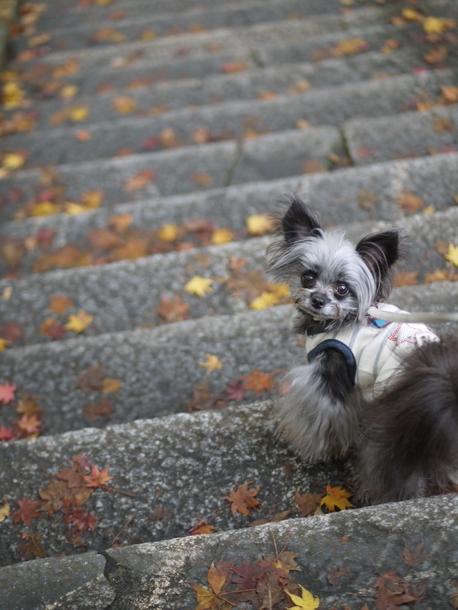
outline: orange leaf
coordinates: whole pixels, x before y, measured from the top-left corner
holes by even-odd
[[[140,190],[145,188],[150,182],[154,180],[155,176],[155,172],[151,170],[146,169],[140,171],[134,176],[127,181],[125,185],[125,192],[129,193],[135,190]]]
[[[273,378],[275,372],[269,373],[271,374],[266,374],[259,370],[255,370],[250,374],[239,378],[245,381],[245,389],[253,392],[257,395],[261,394],[264,391],[269,391],[273,389],[275,385],[275,381]]]
[[[324,504],[328,509],[329,511],[334,512],[336,508],[343,510],[347,508],[354,507],[349,501],[348,498],[352,497],[353,494],[345,490],[340,486],[332,487],[328,484],[326,488],[327,495],[323,497],[320,503],[322,505]]]
[[[209,186],[213,183],[213,179],[209,174],[205,173],[202,173],[196,172],[190,175],[191,180],[199,184],[201,184],[205,186]]]
[[[251,516],[251,511],[260,509],[262,507],[259,501],[254,497],[258,495],[260,487],[249,489],[249,486],[254,482],[250,481],[250,482],[240,485],[234,490],[234,485],[231,489],[226,498],[231,504],[231,511],[234,516],[238,512],[246,515]]]
[[[74,303],[68,298],[63,295],[52,295],[51,298],[49,308],[51,312],[56,313],[60,315],[64,315],[65,311],[69,308],[74,307]]]

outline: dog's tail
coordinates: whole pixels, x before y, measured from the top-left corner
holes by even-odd
[[[361,497],[374,503],[409,499],[440,492],[458,484],[458,337],[448,337],[436,342],[430,342],[415,350],[406,361],[405,369],[394,385],[382,395],[367,405],[363,419],[358,480]]]

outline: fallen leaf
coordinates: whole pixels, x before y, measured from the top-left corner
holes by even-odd
[[[51,312],[56,313],[60,315],[64,315],[67,309],[74,307],[74,303],[67,297],[63,295],[52,295],[51,298],[49,308]]]
[[[255,236],[260,236],[272,232],[274,226],[273,219],[267,214],[254,214],[249,216],[246,220],[246,224],[249,234]]]
[[[190,305],[182,300],[181,295],[175,294],[170,300],[161,294],[161,304],[155,309],[162,322],[167,323],[182,321],[189,318],[189,313]]]
[[[448,247],[448,250],[446,254],[444,254],[444,258],[455,266],[458,267],[458,246],[454,246],[450,243]]]
[[[416,10],[411,8],[406,8],[402,10],[402,17],[405,19],[409,21],[421,22],[424,20],[424,16]]]
[[[432,553],[424,554],[423,556],[422,552],[424,547],[424,541],[422,541],[411,551],[405,544],[403,551],[402,559],[405,564],[409,567],[416,567],[432,555]]]
[[[118,113],[125,114],[131,113],[136,107],[136,103],[134,99],[127,96],[120,96],[113,99],[111,103],[113,107]]]
[[[273,377],[275,373],[266,374],[258,370],[254,370],[251,374],[244,376],[239,377],[245,382],[245,389],[253,392],[257,395],[261,394],[264,391],[268,391],[272,390],[275,386],[275,380]]]
[[[355,507],[349,502],[348,498],[352,497],[353,494],[345,490],[340,486],[332,487],[328,484],[326,488],[327,495],[323,497],[320,503],[321,505],[325,505],[329,511],[334,512],[337,507],[340,510],[344,510],[348,508]]]
[[[29,415],[24,413],[21,418],[17,420],[16,424],[21,432],[22,437],[29,439],[39,437],[40,429],[42,422],[36,414]]]
[[[0,402],[4,405],[8,404],[15,399],[16,386],[12,385],[8,382],[3,383],[5,384],[0,384]]]
[[[11,342],[6,339],[0,338],[0,352],[5,350],[7,346],[7,345]]]
[[[260,503],[256,498],[260,490],[260,487],[249,489],[249,487],[253,482],[251,481],[247,483],[240,485],[234,490],[234,486],[231,488],[229,493],[225,498],[231,503],[231,511],[234,516],[238,512],[245,515],[252,516],[250,511],[262,508]]]
[[[413,193],[409,191],[405,191],[400,197],[396,199],[396,204],[402,209],[410,213],[416,213],[420,209],[424,208],[425,206],[424,202],[417,196]]]
[[[4,501],[3,505],[0,509],[0,523],[4,521],[9,515],[10,517],[10,506],[7,500],[7,499],[2,500]]]
[[[433,131],[440,133],[449,133],[454,131],[455,129],[454,123],[447,117],[443,116],[435,116],[433,123]]]
[[[213,279],[209,278],[205,278],[196,274],[189,282],[187,282],[184,288],[188,293],[196,295],[200,297],[204,297],[206,293],[212,291],[211,284],[213,283]]]
[[[39,328],[39,332],[49,337],[54,340],[58,340],[64,338],[66,331],[62,323],[58,321],[53,318],[48,318],[41,323]]]
[[[22,539],[28,540],[20,546],[20,550],[23,555],[25,560],[29,560],[32,556],[45,558],[46,554],[40,544],[42,541],[42,535],[37,532],[32,533],[22,532],[21,535]]]
[[[2,163],[2,167],[7,170],[16,170],[20,168],[24,165],[25,159],[25,155],[18,153],[8,153],[3,156]]]
[[[424,58],[428,63],[433,64],[443,63],[447,59],[448,55],[448,49],[444,46],[440,46],[430,50],[424,54]]]
[[[213,182],[213,179],[209,174],[205,173],[195,172],[190,175],[190,179],[195,182],[204,186],[211,186]]]
[[[306,517],[314,513],[316,509],[320,504],[323,494],[315,494],[305,493],[301,495],[296,490],[294,500],[302,517]]]
[[[69,113],[69,117],[72,121],[77,122],[79,122],[85,120],[89,117],[90,111],[88,106],[84,105],[80,105],[72,108]]]
[[[315,610],[319,607],[320,601],[318,597],[316,597],[306,589],[299,584],[301,591],[301,597],[292,594],[286,591],[291,600],[295,605],[289,609],[291,610]]]
[[[126,192],[129,193],[135,190],[141,190],[145,188],[150,182],[154,180],[155,176],[155,172],[151,170],[146,169],[140,171],[126,182],[124,187]]]
[[[371,190],[367,188],[362,188],[364,189],[359,190],[357,195],[358,201],[359,206],[363,209],[367,211],[372,210],[374,205],[379,202],[378,196]]]
[[[105,485],[111,480],[115,478],[108,475],[109,470],[108,466],[101,470],[99,470],[95,465],[91,465],[91,474],[83,476],[86,486],[92,488],[97,488]]]
[[[229,243],[233,240],[235,236],[233,232],[229,229],[223,228],[218,228],[213,231],[211,238],[211,243],[217,245]]]
[[[207,535],[212,533],[216,531],[216,527],[210,525],[204,520],[198,518],[198,523],[190,529],[188,533],[191,535]]]
[[[243,380],[235,380],[229,382],[226,387],[224,391],[227,393],[227,397],[229,401],[233,401],[238,402],[242,400],[245,396],[245,384]]]
[[[212,354],[205,354],[207,360],[203,362],[199,362],[198,365],[207,369],[206,373],[209,374],[216,370],[218,370],[222,369],[222,364],[218,357]]]
[[[179,236],[179,227],[175,224],[166,224],[157,232],[157,236],[162,240],[170,243],[176,241]]]
[[[397,274],[393,285],[397,287],[418,285],[419,283],[417,276],[418,276],[418,271],[411,272],[407,270],[400,270]]]
[[[43,503],[40,501],[30,500],[27,495],[23,500],[18,500],[19,508],[12,513],[14,520],[14,524],[21,522],[30,527],[31,525],[31,520],[34,518],[42,518],[44,517],[43,513],[38,511],[37,508]]]
[[[332,566],[327,573],[327,578],[329,583],[334,586],[339,586],[343,584],[341,579],[352,579],[353,577],[352,573],[348,568],[342,567],[337,568]]]
[[[87,329],[93,321],[94,316],[89,314],[80,309],[76,315],[70,315],[67,323],[64,327],[65,329],[74,331],[76,333],[81,333]]]
[[[65,522],[70,524],[74,526],[75,530],[82,532],[84,532],[90,529],[94,531],[97,519],[96,515],[93,515],[82,509],[76,508],[68,513],[64,518]]]
[[[101,389],[102,393],[106,394],[107,393],[117,393],[122,386],[122,382],[118,379],[114,378],[107,378],[103,380]]]
[[[221,65],[220,68],[221,72],[230,74],[239,72],[247,70],[251,66],[249,66],[248,62],[242,61],[237,61],[233,62],[228,62]]]
[[[24,338],[24,332],[22,328],[16,323],[11,323],[4,326],[0,331],[0,335],[5,339],[13,343],[20,341]]]
[[[109,216],[109,226],[115,231],[120,233],[126,230],[132,225],[133,221],[133,217],[131,213],[127,212],[120,215]]]
[[[114,409],[114,403],[108,401],[104,398],[102,398],[99,404],[87,404],[83,415],[90,421],[95,421],[98,417],[109,416],[113,413]]]
[[[16,411],[18,414],[35,415],[39,416],[43,413],[37,402],[37,400],[30,395],[26,394],[22,394],[20,398],[16,407]]]
[[[86,392],[96,391],[100,391],[103,386],[103,382],[105,375],[98,364],[90,366],[86,371],[79,374],[75,385],[76,388],[79,388]]]

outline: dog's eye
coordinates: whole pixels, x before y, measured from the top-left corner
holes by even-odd
[[[349,290],[348,286],[344,283],[338,283],[336,287],[336,291],[339,296],[345,296],[348,294]]]
[[[301,278],[302,284],[305,287],[310,287],[314,285],[316,279],[316,275],[315,273],[310,271],[307,271],[303,273]]]

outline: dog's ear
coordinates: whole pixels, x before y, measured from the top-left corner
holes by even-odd
[[[291,195],[289,201],[290,205],[282,220],[282,228],[284,235],[286,245],[291,245],[295,242],[310,236],[311,234],[320,235],[321,224],[317,215],[300,199],[295,195]]]
[[[368,235],[361,239],[355,249],[362,258],[376,280],[377,292],[377,299],[385,298],[390,292],[394,277],[394,273],[391,268],[397,262],[404,258],[405,243],[406,239],[402,229],[393,229],[382,232]]]

